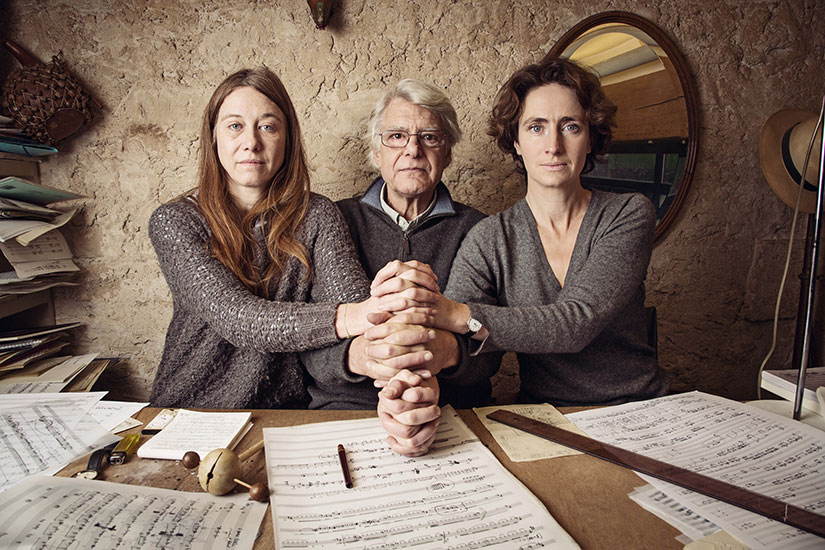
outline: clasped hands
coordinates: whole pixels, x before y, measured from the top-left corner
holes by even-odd
[[[368,317],[371,327],[353,341],[349,357],[349,368],[351,372],[372,378],[376,387],[382,388],[379,394],[378,414],[382,425],[388,432],[388,443],[394,451],[405,456],[418,456],[426,453],[435,437],[440,417],[439,399],[440,391],[436,375],[443,369],[457,364],[459,355],[457,343],[452,333],[437,327],[446,325],[445,321],[453,303],[443,298],[436,283],[436,276],[428,265],[415,261],[406,262],[392,261],[377,273],[371,287],[371,297],[367,302],[373,311]]]

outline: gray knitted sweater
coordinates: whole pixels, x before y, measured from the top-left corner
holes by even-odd
[[[267,299],[255,296],[222,264],[208,253],[209,228],[192,198],[184,198],[162,205],[152,214],[149,224],[149,234],[173,297],[173,313],[150,399],[154,406],[221,408],[301,408],[308,404],[304,371],[297,352],[339,343],[333,326],[338,303],[360,301],[368,296],[369,284],[358,261],[346,224],[336,206],[323,196],[312,194],[306,217],[295,237],[307,247],[313,268],[311,282],[305,281],[305,268],[294,256],[288,260],[277,287]],[[256,255],[259,269],[263,269],[267,257],[261,232]]]
[[[612,404],[662,395],[667,389],[666,379],[656,362],[655,350],[647,344],[644,308],[644,280],[651,254],[655,215],[651,203],[641,195],[594,192],[580,228],[563,288],[559,284],[545,256],[533,214],[524,198],[510,209],[480,221],[466,237],[453,264],[445,296],[470,305],[471,312],[491,333],[480,346],[474,340],[470,348],[482,361],[466,384],[476,389],[497,370],[503,351],[516,351],[520,366],[521,402],[548,402],[555,405]],[[490,398],[488,382],[484,393],[476,396],[481,404]]]

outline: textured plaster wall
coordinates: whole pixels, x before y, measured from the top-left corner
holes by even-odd
[[[754,397],[757,366],[770,345],[770,319],[791,218],[790,210],[775,197],[760,172],[758,153],[759,134],[766,118],[780,107],[818,108],[825,45],[825,4],[817,0],[760,0],[552,1],[338,0],[330,28],[316,31],[304,0],[238,2],[43,0],[14,0],[0,4],[0,36],[16,40],[45,61],[62,49],[67,62],[105,106],[95,125],[63,146],[60,154],[43,163],[43,182],[89,196],[66,232],[84,276],[80,288],[56,290],[57,321],[81,320],[77,349],[125,357],[102,381],[118,397],[146,398],[162,348],[172,304],[145,229],[150,212],[194,185],[200,114],[213,88],[232,70],[265,63],[282,77],[299,112],[312,169],[314,189],[337,200],[362,190],[374,175],[359,139],[362,120],[382,87],[408,76],[427,80],[445,88],[455,103],[465,135],[444,178],[458,199],[490,213],[509,207],[524,193],[512,163],[493,147],[483,130],[496,88],[520,65],[539,60],[565,31],[586,16],[613,9],[635,12],[661,26],[682,51],[695,78],[699,99],[701,138],[696,176],[680,216],[655,248],[648,278],[648,302],[658,307],[660,363],[673,374],[675,389],[700,389],[738,398]],[[788,292],[780,326],[780,345],[769,367],[789,364],[798,282]],[[514,388],[512,366],[498,384],[503,392]],[[17,63],[2,52],[0,79]]]

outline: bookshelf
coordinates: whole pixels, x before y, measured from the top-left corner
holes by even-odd
[[[26,327],[46,326],[55,324],[54,305],[50,288],[33,293],[18,295],[7,294],[0,297],[0,331],[14,330]]]
[[[28,294],[5,294],[0,297],[0,331],[15,330],[23,328],[51,325],[55,324],[55,316],[54,305],[51,290],[48,289]],[[23,177],[38,184],[41,179],[41,159],[33,157],[24,157],[14,154],[0,152],[0,177],[11,176]],[[6,263],[1,257],[0,263]]]

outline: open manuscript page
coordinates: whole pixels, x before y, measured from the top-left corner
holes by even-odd
[[[430,549],[521,548],[575,549],[580,548],[555,520],[537,498],[503,467],[466,426],[451,407],[444,407],[436,440],[426,457],[406,458],[394,453],[385,442],[386,435],[377,418],[312,424],[282,428],[264,428],[264,435],[276,546],[281,549],[298,548],[328,549],[365,548],[385,549],[402,548]],[[337,451],[337,444],[344,444],[354,488],[346,489]]]

